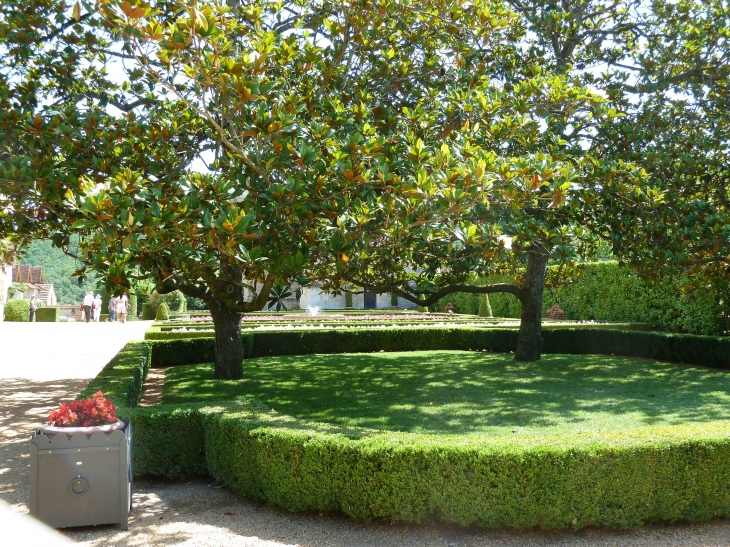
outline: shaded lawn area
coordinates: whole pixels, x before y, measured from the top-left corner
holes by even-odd
[[[730,419],[730,374],[667,363],[638,359],[597,355],[545,355],[540,362],[526,363],[513,361],[513,355],[458,351],[430,351],[422,352],[293,356],[250,359],[244,362],[245,380],[213,381],[213,364],[167,368],[162,403],[229,400],[239,397],[255,397],[280,413],[303,419],[349,426],[423,433],[509,435],[516,433],[546,434],[669,425]]]

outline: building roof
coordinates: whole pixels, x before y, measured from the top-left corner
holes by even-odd
[[[12,271],[12,278],[13,282],[17,282],[39,284],[43,284],[44,282],[43,278],[42,267],[34,267],[29,265],[15,264],[14,263]]]

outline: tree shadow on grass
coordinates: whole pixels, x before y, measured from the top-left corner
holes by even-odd
[[[431,352],[326,355],[251,359],[245,362],[246,379],[229,382],[213,381],[211,365],[170,369],[164,402],[234,399],[241,396],[257,398],[279,412],[304,419],[358,427],[441,434],[487,433],[491,435],[512,433],[516,428],[549,428],[558,431],[589,429],[614,429],[730,419],[730,374],[646,360],[596,355],[547,355],[537,363],[515,362],[510,354],[441,351]]]

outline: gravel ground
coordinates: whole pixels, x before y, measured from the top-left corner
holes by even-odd
[[[135,505],[127,532],[121,532],[115,527],[87,528],[64,532],[67,536],[84,545],[98,547],[156,545],[263,547],[297,546],[306,547],[430,547],[557,546],[595,547],[620,546],[695,546],[730,546],[730,524],[719,520],[699,525],[645,526],[638,530],[622,531],[589,528],[581,531],[520,532],[431,525],[393,525],[387,522],[359,523],[338,515],[311,513],[290,513],[242,499],[232,492],[201,481],[178,483],[145,481],[135,484]]]
[[[187,482],[164,482],[145,480],[135,482],[134,509],[130,517],[129,531],[123,532],[115,526],[78,528],[64,531],[67,538],[86,546],[213,546],[224,545],[254,547],[294,546],[309,547],[476,547],[499,546],[574,546],[578,547],[641,546],[715,547],[730,546],[730,521],[716,520],[697,525],[653,525],[630,531],[590,528],[580,531],[520,532],[434,525],[408,525],[379,522],[365,524],[337,515],[314,513],[288,513],[282,510],[242,499],[233,492],[202,480]],[[48,358],[47,344],[36,343],[37,324],[26,325],[26,329],[6,328],[0,322],[0,345],[3,349],[0,375],[0,498],[20,512],[26,512],[29,489],[28,466],[28,439],[33,429],[39,426],[58,401],[73,398],[110,358],[129,339],[139,337],[145,325],[105,325],[117,331],[102,331],[102,325],[55,325],[59,330],[47,329],[54,342],[52,359]],[[27,544],[28,538],[12,528],[3,530],[3,539],[14,545]]]

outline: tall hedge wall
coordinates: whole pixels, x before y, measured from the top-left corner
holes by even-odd
[[[575,281],[546,289],[543,306],[544,311],[557,304],[565,311],[568,319],[625,322],[647,322],[664,331],[706,335],[721,335],[729,328],[722,314],[730,312],[730,290],[727,282],[711,284],[689,295],[683,294],[682,287],[688,283],[687,279],[674,276],[666,276],[655,282],[645,281],[628,268],[620,267],[615,261],[586,264],[583,273],[578,275]],[[520,318],[521,304],[517,298],[509,294],[491,294],[490,301],[494,317]],[[451,301],[458,313],[477,314],[479,307],[479,295],[456,293],[443,299],[435,306],[442,307]],[[481,282],[495,283],[512,281],[504,276],[494,276]]]

